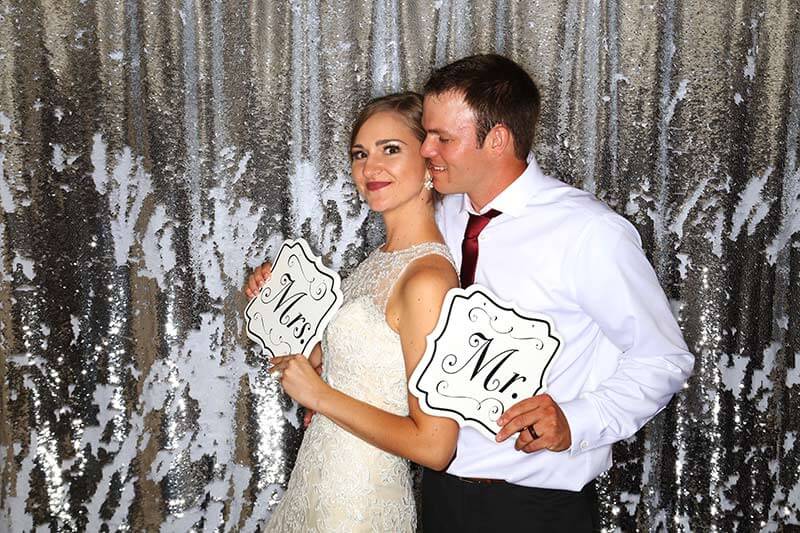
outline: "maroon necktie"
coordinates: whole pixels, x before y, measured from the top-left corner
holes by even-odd
[[[478,255],[478,237],[481,232],[488,224],[490,220],[501,213],[493,209],[482,215],[478,215],[470,214],[468,224],[467,224],[462,245],[462,260],[460,273],[461,287],[465,288],[474,283],[474,280]]]

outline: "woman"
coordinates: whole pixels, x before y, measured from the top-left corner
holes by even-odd
[[[358,191],[372,210],[382,213],[386,229],[386,243],[374,252],[343,282],[344,304],[327,328],[323,342],[325,361],[321,379],[315,369],[321,358],[319,346],[309,360],[302,356],[274,357],[272,371],[278,375],[285,391],[303,406],[316,412],[305,434],[287,490],[267,526],[267,531],[415,531],[416,514],[407,459],[437,470],[444,469],[453,457],[458,428],[454,421],[423,414],[416,398],[408,393],[408,379],[426,349],[426,336],[435,327],[446,291],[458,284],[456,270],[434,220],[433,191],[425,160],[418,152],[426,134],[421,126],[422,100],[416,93],[404,93],[377,98],[366,105],[355,122],[351,136],[352,175]],[[256,271],[249,280],[248,292],[253,295],[264,273]]]

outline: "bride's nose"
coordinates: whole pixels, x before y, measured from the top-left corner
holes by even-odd
[[[364,177],[368,178],[372,178],[379,175],[383,170],[382,164],[378,162],[373,158],[367,157],[364,162],[363,171]]]

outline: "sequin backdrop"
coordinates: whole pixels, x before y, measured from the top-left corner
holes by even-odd
[[[782,530],[800,521],[798,439],[800,326],[800,233],[800,9],[794,0],[702,0],[424,1],[380,0],[369,2],[201,0],[3,0],[0,4],[0,453],[0,531],[254,531],[281,495],[301,436],[297,409],[280,394],[242,330],[243,284],[247,270],[269,256],[283,237],[302,235],[334,266],[347,272],[381,237],[382,228],[352,192],[345,152],[350,118],[365,98],[397,88],[419,88],[432,67],[476,51],[500,51],[524,64],[543,88],[544,110],[536,150],[545,170],[595,193],[636,224],[697,360],[696,374],[670,407],[635,437],[615,447],[616,466],[600,482],[604,525],[626,531]]]

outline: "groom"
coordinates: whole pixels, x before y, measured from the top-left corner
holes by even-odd
[[[549,373],[548,393],[521,401],[503,414],[496,443],[470,428],[461,428],[456,456],[445,473],[425,470],[423,481],[423,528],[431,532],[460,532],[506,530],[583,532],[599,529],[593,479],[611,466],[611,445],[633,434],[668,404],[690,375],[694,363],[633,226],[591,195],[543,174],[531,154],[534,130],[539,114],[539,92],[528,74],[514,62],[499,55],[478,55],[464,58],[434,71],[424,88],[423,126],[428,134],[422,146],[436,190],[445,195],[437,217],[441,231],[460,269],[462,287],[476,282],[528,312],[548,315],[564,340],[562,352]]]

